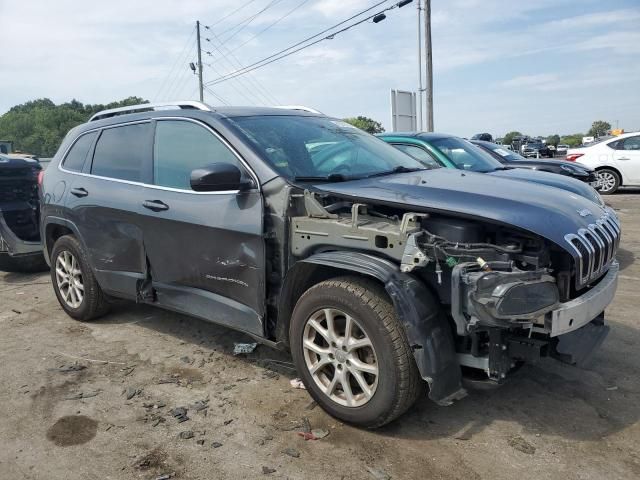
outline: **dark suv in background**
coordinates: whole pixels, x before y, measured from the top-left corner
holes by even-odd
[[[31,272],[46,269],[40,239],[39,221],[40,207],[38,195],[38,178],[41,172],[42,168],[37,160],[21,158],[0,154],[0,271],[19,272]]]
[[[541,157],[554,158],[554,152],[547,145],[540,141],[530,141],[523,145],[521,149],[521,153],[525,158],[534,157]]]
[[[108,311],[110,296],[150,304],[238,329],[269,345],[289,349],[308,392],[325,410],[344,421],[369,427],[381,426],[405,412],[428,384],[430,398],[443,406],[463,397],[462,366],[480,371],[488,382],[501,383],[519,364],[549,355],[569,363],[583,363],[608,334],[603,312],[615,294],[618,268],[615,257],[620,235],[619,222],[613,210],[561,189],[459,170],[425,169],[418,161],[345,122],[308,111],[271,108],[215,108],[195,101],[168,105],[143,105],[101,112],[68,134],[45,174],[42,189],[41,230],[55,293],[63,309],[74,318],[91,321]]]

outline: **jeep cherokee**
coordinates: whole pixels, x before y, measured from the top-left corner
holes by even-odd
[[[500,383],[519,365],[548,355],[573,364],[585,362],[609,332],[603,313],[616,291],[618,267],[615,257],[621,234],[619,221],[611,209],[557,188],[457,170],[429,169],[388,144],[337,119],[301,109],[210,107],[196,101],[165,105],[143,105],[100,112],[68,134],[46,172],[42,188],[41,229],[55,293],[63,309],[76,320],[93,320],[108,311],[110,297],[131,299],[236,328],[272,346],[288,349],[310,395],[329,413],[346,422],[373,428],[390,422],[409,408],[427,384],[430,399],[445,406],[463,397],[462,370],[476,369],[490,382]]]

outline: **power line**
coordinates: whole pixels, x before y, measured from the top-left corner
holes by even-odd
[[[234,10],[228,14],[222,17],[215,22],[210,24],[209,26],[212,27],[220,23],[234,14],[243,9],[252,3],[256,1],[257,0],[250,0]]]
[[[231,53],[236,51],[268,30],[292,14],[306,4],[310,0],[304,0],[301,2],[292,9],[260,31],[258,32],[248,39],[234,48],[229,50]]]
[[[231,67],[231,69],[243,69],[244,67],[233,53],[229,52],[227,47],[221,44],[219,48],[210,38],[205,38],[205,40],[211,43],[221,56],[220,59],[226,61]],[[255,94],[259,91],[263,99],[258,99],[258,103],[269,104],[273,102],[276,104],[280,103],[264,86],[251,76],[247,76],[246,80],[255,85],[256,93],[248,89],[249,92],[258,98]],[[213,37],[219,42],[221,42],[213,30],[210,30]],[[214,56],[211,52],[205,51],[206,54],[212,57]],[[221,47],[228,51],[226,55],[220,48]],[[238,84],[242,85],[245,88],[242,82],[238,81]]]
[[[226,100],[217,94],[211,89],[208,87],[204,87],[204,90],[223,104],[228,106],[229,104]]]
[[[242,91],[237,87],[235,83],[230,83],[230,86],[243,98],[250,104],[255,105],[256,103],[255,98],[255,94],[253,101]],[[202,63],[212,69],[215,73],[219,75],[219,71],[213,65],[209,63]],[[238,85],[244,88],[246,88],[244,84],[238,82]],[[258,99],[258,104],[263,103],[262,99]],[[247,89],[247,92],[251,93],[250,90]],[[209,88],[206,85],[205,88]]]
[[[170,89],[167,90],[165,97],[168,101],[175,97],[176,93],[180,92],[184,87],[184,85],[188,80],[190,78],[191,72],[188,68],[184,68],[183,71],[176,76],[176,81],[171,84]],[[184,62],[179,62],[186,64],[189,58],[190,57],[186,57]]]
[[[254,63],[242,69],[237,70],[226,75],[213,80],[207,83],[207,85],[213,85],[243,75],[287,57],[307,48],[315,45],[325,40],[332,39],[337,35],[344,32],[369,20],[373,19],[375,24],[385,18],[384,12],[406,5],[408,2],[400,2],[347,26],[315,41],[302,46],[294,50],[291,49],[306,42],[304,41]],[[338,25],[346,23],[347,20],[309,38],[315,38],[327,31],[331,30]],[[355,16],[356,17],[362,15],[364,11]],[[366,9],[370,10],[376,6]],[[379,5],[386,2],[380,2]]]
[[[185,52],[189,46],[192,38],[195,32],[195,29],[192,29],[190,34],[183,48],[179,54],[175,59],[174,63],[173,63],[168,75],[164,79],[160,87],[154,96],[154,100],[159,98],[161,92],[164,88],[167,83],[168,79],[171,78],[180,58],[182,58]]]
[[[310,41],[336,28],[358,17],[387,2],[387,0],[383,0],[362,11],[320,32],[304,39],[282,50],[249,65],[235,72],[230,72],[229,76],[239,72],[240,70],[249,69],[263,62],[278,56]],[[216,79],[215,81],[220,79]]]
[[[267,5],[260,10],[254,14],[246,18],[237,24],[218,33],[218,36],[221,36],[228,32],[240,27],[240,28],[233,33],[228,37],[223,40],[223,42],[226,42],[232,38],[241,31],[260,15],[273,6],[281,2],[283,0],[271,0]]]

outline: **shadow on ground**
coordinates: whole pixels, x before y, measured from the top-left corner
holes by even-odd
[[[635,262],[635,255],[632,251],[622,248],[618,248],[616,257],[619,263],[621,272],[631,265]]]

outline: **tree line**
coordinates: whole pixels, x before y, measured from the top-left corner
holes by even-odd
[[[122,100],[105,104],[84,104],[76,100],[57,105],[48,98],[33,100],[13,107],[0,117],[0,140],[13,142],[13,149],[45,158],[53,156],[57,150],[67,132],[72,128],[87,121],[94,114],[101,110],[149,102],[139,97],[132,96]]]
[[[545,137],[546,144],[557,146],[559,144],[567,145],[571,147],[576,147],[582,144],[582,139],[586,136],[601,137],[606,135],[611,129],[611,124],[605,121],[598,120],[593,122],[591,127],[587,133],[577,133],[561,136],[556,134]],[[504,144],[510,145],[515,137],[522,136],[524,135],[518,131],[511,131],[506,134],[501,142]]]

